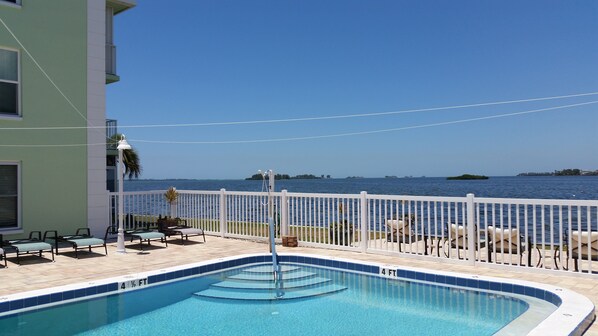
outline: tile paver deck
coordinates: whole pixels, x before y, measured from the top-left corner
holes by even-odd
[[[18,266],[10,254],[7,269],[0,269],[0,296],[21,292],[130,274],[242,254],[268,252],[268,244],[242,240],[230,239],[208,236],[205,243],[196,241],[182,245],[172,240],[166,248],[161,244],[154,244],[149,248],[144,248],[143,252],[134,248],[127,248],[128,254],[115,254],[115,242],[108,245],[109,256],[105,257],[97,253],[92,255],[80,252],[80,259],[75,259],[72,252],[62,253],[56,256],[56,262],[45,261],[36,257],[22,257],[22,266]],[[598,306],[598,280],[562,274],[540,274],[483,267],[477,267],[400,257],[303,247],[291,248],[277,246],[278,252],[301,253],[353,259],[357,260],[415,267],[431,270],[439,270],[506,278],[514,278],[560,286],[577,292],[589,298],[594,304]],[[598,324],[594,323],[585,335],[598,336]]]

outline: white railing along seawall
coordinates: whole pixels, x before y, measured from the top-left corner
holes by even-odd
[[[302,246],[350,250],[362,252],[447,260],[460,263],[509,266],[593,274],[598,269],[598,233],[598,200],[565,200],[478,198],[471,194],[461,197],[443,197],[357,194],[335,194],[291,193],[284,191],[270,193],[274,208],[277,238],[286,235],[295,235]],[[125,228],[132,229],[136,226],[154,226],[158,216],[170,216],[185,219],[188,225],[204,229],[207,234],[243,239],[266,240],[268,236],[268,194],[263,192],[193,191],[178,190],[179,197],[175,205],[168,204],[163,196],[165,191],[125,192],[123,196]],[[110,193],[110,226],[117,227],[118,193]]]

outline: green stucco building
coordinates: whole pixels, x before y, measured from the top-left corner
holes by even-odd
[[[135,6],[135,0],[0,0],[0,233],[10,239],[26,236],[32,231],[58,230],[59,234],[70,234],[80,227],[89,227],[95,236],[102,236],[108,223],[109,211],[106,183],[106,136],[105,85],[119,80],[116,70],[116,49],[113,43],[112,16]]]

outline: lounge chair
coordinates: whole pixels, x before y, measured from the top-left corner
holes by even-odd
[[[424,241],[424,254],[428,255],[427,254],[427,238],[422,229],[422,232],[417,233],[412,229],[415,224],[415,217],[406,215],[402,220],[396,219],[386,219],[386,225],[389,229],[387,236],[387,242],[395,242],[399,243],[399,252],[401,252],[401,243],[408,243],[410,244],[422,240]]]
[[[75,257],[78,258],[78,250],[87,248],[91,253],[91,249],[97,247],[104,247],[105,251],[105,255],[108,255],[105,240],[91,236],[89,228],[80,228],[76,230],[75,235],[71,235],[59,236],[55,230],[46,231],[44,234],[44,241],[50,243],[55,247],[56,253],[58,255],[58,248],[65,247],[72,247],[75,251]]]
[[[173,235],[180,235],[183,245],[184,245],[189,236],[202,236],[204,242],[206,242],[204,230],[188,226],[186,220],[182,220],[179,218],[175,218],[173,222],[177,225],[171,225],[173,221],[159,219],[157,223],[159,232],[163,233],[169,237]]]
[[[152,240],[159,240],[164,243],[167,248],[168,244],[164,234],[160,232],[148,229],[136,229],[138,230],[125,231],[125,237],[129,237],[132,243],[135,240],[139,240],[141,250],[143,250],[143,242],[145,241],[150,246]]]
[[[575,270],[577,273],[579,267],[578,263],[578,259],[585,260],[589,260],[598,261],[598,232],[578,231],[573,231],[571,235],[570,246],[567,250],[567,260],[571,257],[574,261]]]
[[[8,267],[7,266],[7,263],[6,258],[4,252],[4,251],[1,247],[0,249],[0,260],[3,259],[4,261],[4,268]]]
[[[20,256],[24,254],[29,254],[38,253],[41,258],[42,256],[42,251],[50,251],[52,256],[52,261],[54,261],[54,249],[52,245],[48,243],[41,240],[41,231],[31,231],[28,239],[11,240],[7,241],[2,240],[2,235],[0,235],[0,240],[2,243],[2,247],[6,258],[6,253],[16,253],[17,257],[17,264],[21,265],[20,264]]]
[[[487,226],[488,240],[488,246],[487,250],[488,258],[488,262],[492,262],[492,253],[502,253],[515,254],[519,255],[519,264],[522,264],[523,253],[527,251],[528,253],[527,266],[531,266],[531,262],[530,243],[525,241],[523,236],[522,236],[517,228],[505,228],[507,229],[496,228],[492,226]]]
[[[140,247],[143,252],[143,242],[145,241],[150,246],[152,240],[159,240],[164,243],[167,248],[168,245],[165,234],[151,229],[143,228],[138,228],[134,230],[127,230],[124,232],[125,238],[129,238],[131,242],[139,240]],[[117,232],[113,226],[109,226],[106,231],[105,238],[106,241],[108,234]]]
[[[461,258],[460,253],[462,250],[464,251],[468,249],[467,232],[467,228],[463,225],[449,223],[445,231],[446,235],[445,239],[447,240],[448,248],[445,252],[445,256],[450,257],[450,252],[453,248],[457,250],[457,254],[459,259]],[[484,236],[479,237],[477,226],[475,226],[474,231],[474,249],[478,250],[478,244],[480,248],[484,248],[486,244]]]

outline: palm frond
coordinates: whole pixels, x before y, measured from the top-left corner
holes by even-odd
[[[123,150],[123,163],[125,167],[125,175],[128,175],[129,179],[137,178],[141,175],[142,169],[139,156],[135,149],[131,148],[132,149],[127,149]],[[113,144],[117,144],[120,139],[122,139],[122,134],[116,134],[109,139],[108,138],[108,143]]]

